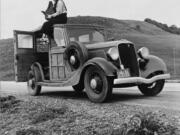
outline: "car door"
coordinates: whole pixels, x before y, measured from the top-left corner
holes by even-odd
[[[67,69],[65,66],[64,59],[64,52],[66,48],[67,44],[66,33],[65,29],[59,26],[60,27],[55,27],[54,30],[54,37],[55,41],[51,40],[50,55],[50,79],[54,81],[64,81],[69,79],[71,75],[71,74]]]
[[[36,61],[35,47],[35,38],[33,32],[19,31],[14,31],[14,60],[15,76],[15,80],[18,82],[23,82],[27,81],[27,75],[31,65],[33,63]]]

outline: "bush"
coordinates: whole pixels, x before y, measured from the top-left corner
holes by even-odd
[[[173,25],[169,27],[168,26],[167,24],[163,24],[154,20],[148,18],[147,17],[144,21],[148,23],[152,24],[162,29],[163,30],[173,34],[178,34],[179,36],[180,32],[180,28],[176,27],[178,26]]]
[[[63,106],[60,108],[49,108],[45,106],[41,105],[35,105],[35,108],[34,106],[33,111],[30,111],[29,115],[29,119],[30,119],[32,124],[35,124],[43,122],[54,119],[60,116],[65,114],[68,110],[68,107],[67,106]]]
[[[28,129],[23,129],[16,131],[16,135],[44,135],[44,131],[36,129],[30,128]]]
[[[142,113],[136,114],[127,118],[125,122],[122,126],[123,126],[123,131],[121,130],[122,135],[176,135],[177,129],[177,128],[173,122],[169,119],[168,118],[165,114],[159,113],[150,112],[146,113]]]
[[[8,96],[6,97],[0,97],[0,113],[5,113],[6,112],[13,113],[18,110],[17,109],[16,107],[19,105],[20,101],[21,100],[17,100],[14,96]]]

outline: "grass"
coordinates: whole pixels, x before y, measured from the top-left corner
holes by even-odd
[[[37,107],[38,109],[37,105],[34,109],[35,110],[31,109],[29,116],[30,116],[29,119],[30,119],[32,124],[36,124],[44,122],[50,120],[54,119],[60,116],[65,114],[68,110],[68,107],[64,106],[63,106],[60,108],[49,108],[45,106],[43,106],[45,107],[41,106],[41,109],[37,111]]]
[[[125,134],[121,134],[123,135],[127,135],[131,133],[131,134],[136,135],[156,135],[154,134],[163,135],[173,135],[177,134],[177,128],[171,120],[164,114],[160,112],[151,112],[143,113],[145,112],[142,112],[135,114],[132,116],[128,117],[126,122],[123,125],[123,127],[126,127],[124,131]]]
[[[21,129],[16,132],[16,135],[44,135],[44,131],[42,130],[31,128],[27,128],[29,129]]]
[[[101,25],[107,28],[109,37],[113,37],[118,40],[121,39],[127,39],[131,41],[135,44],[136,48],[137,49],[138,49],[143,46],[145,46],[149,48],[152,54],[156,55],[163,59],[167,65],[169,71],[174,79],[176,78],[180,78],[180,45],[179,46],[180,40],[180,36],[168,33],[157,27],[151,24],[145,22],[132,20],[119,20],[111,18],[98,17],[84,16],[80,16],[76,17],[73,17],[69,18],[68,23],[79,24],[77,23],[84,24],[90,24]],[[0,80],[14,80],[14,52],[13,39],[5,39],[0,41]],[[175,60],[174,58],[175,55]]]
[[[143,111],[137,112],[131,112],[131,115],[126,115],[125,120],[118,114],[114,120],[109,120],[109,115],[105,115],[102,117],[95,116],[92,111],[90,115],[87,111],[76,110],[71,108],[73,103],[71,105],[64,101],[62,102],[56,102],[53,98],[47,104],[40,99],[31,99],[24,101],[22,100],[18,105],[19,110],[13,113],[8,113],[10,111],[0,112],[0,116],[4,116],[0,120],[0,134],[28,135],[57,135],[61,134],[68,135],[72,134],[77,135],[87,135],[91,134],[96,135],[178,135],[179,131],[178,126],[173,117],[170,117],[163,113],[159,111],[154,112],[154,111],[147,112]],[[1,97],[0,99],[1,103],[9,101],[20,101],[11,95],[7,97]],[[121,124],[116,122],[119,120],[123,123]],[[50,100],[45,97],[44,100]],[[132,106],[128,106],[131,108],[136,107]],[[119,114],[123,113],[121,111],[120,110]],[[10,108],[7,106],[8,110]]]
[[[0,97],[0,113],[5,113],[6,112],[11,113],[15,113],[18,109],[19,108],[15,108],[19,106],[19,104],[21,101],[16,99],[14,96],[9,96],[7,97]]]

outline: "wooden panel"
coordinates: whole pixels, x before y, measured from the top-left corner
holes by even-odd
[[[59,67],[59,79],[64,79],[65,77],[65,72],[64,67]]]
[[[63,54],[58,54],[58,66],[64,66],[63,58]]]
[[[53,66],[57,66],[57,54],[52,54],[51,57],[51,65]]]
[[[66,78],[70,78],[71,77],[71,73],[73,72],[68,71],[66,67],[65,68],[65,72]]]
[[[52,79],[54,80],[58,80],[58,67],[52,67]]]
[[[66,48],[60,47],[54,47],[52,48],[51,49],[51,53],[55,54],[56,52],[56,54],[59,53],[64,53],[65,49]]]

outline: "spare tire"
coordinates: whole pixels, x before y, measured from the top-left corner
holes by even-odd
[[[65,63],[66,66],[69,71],[74,71],[78,69],[87,61],[88,57],[88,51],[86,47],[82,44],[78,42],[72,41],[74,42],[71,42],[69,46],[66,49],[64,53],[64,57]]]

